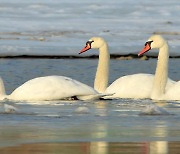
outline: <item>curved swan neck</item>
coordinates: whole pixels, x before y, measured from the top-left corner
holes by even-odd
[[[0,100],[3,100],[6,94],[5,90],[4,83],[1,77],[0,78]]]
[[[165,93],[165,89],[167,81],[168,75],[168,68],[169,54],[168,45],[166,42],[159,50],[159,52],[157,64],[155,76],[153,86],[151,97],[154,99],[156,99],[160,97]]]
[[[98,91],[99,92],[104,92],[106,89],[108,84],[109,68],[109,60],[110,56],[108,51],[108,47],[107,43],[103,43],[105,44],[100,48],[99,49],[99,60],[97,69],[94,83],[94,89]]]

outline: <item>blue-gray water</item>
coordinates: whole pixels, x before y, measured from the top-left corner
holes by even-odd
[[[153,102],[150,100],[138,100],[121,99],[92,102],[65,102],[61,101],[57,102],[47,102],[43,105],[35,105],[17,102],[15,103],[6,101],[1,103],[0,108],[0,148],[0,153],[15,153],[21,154],[34,152],[45,153],[71,153],[86,154],[128,153],[157,153],[155,154],[178,153],[180,150],[180,113],[179,102]],[[179,49],[180,41],[180,10],[179,0],[160,0],[156,1],[142,0],[123,0],[119,1],[115,0],[106,1],[102,0],[52,0],[0,0],[0,56],[7,55],[76,55],[90,37],[95,36],[100,36],[105,38],[109,45],[110,53],[120,54],[137,53],[141,50],[148,37],[154,33],[162,34],[168,41],[170,46],[170,55],[180,55]],[[0,59],[0,75],[4,80],[7,93],[11,93],[14,89],[26,81],[35,77],[49,75],[62,75],[70,77],[92,86],[96,69],[97,60],[77,59],[72,60],[52,59]],[[156,65],[156,59],[151,59],[147,61],[133,60],[128,61],[122,60],[111,60],[110,75],[110,83],[119,77],[124,75],[138,73],[154,73]],[[180,65],[179,59],[170,59],[169,70],[169,77],[175,80],[180,80],[180,73],[179,69]],[[90,50],[82,56],[90,54],[98,54],[98,51]],[[6,113],[13,107],[17,108],[15,113]],[[158,52],[152,50],[149,54],[154,53]]]
[[[180,116],[180,107],[179,102],[153,102],[147,99],[143,100],[120,99],[118,100],[106,100],[89,102],[77,101],[68,102],[63,101],[51,102],[47,102],[43,105],[37,105],[27,104],[24,102],[17,102],[15,103],[7,101],[1,103],[0,108],[0,147],[17,146],[27,144],[32,147],[34,146],[28,143],[40,143],[36,148],[46,147],[46,143],[51,145],[47,146],[52,150],[56,143],[60,149],[57,153],[62,149],[67,150],[63,145],[72,146],[73,152],[77,152],[77,147],[83,147],[86,143],[86,147],[95,149],[90,153],[98,153],[99,149],[103,153],[107,153],[117,147],[121,151],[124,144],[127,144],[127,150],[133,151],[133,147],[140,147],[141,152],[146,147],[149,151],[157,153],[167,152],[170,150],[179,149],[180,147],[179,140],[180,142],[180,124],[179,120]],[[0,59],[0,75],[4,80],[6,89],[8,93],[11,93],[13,89],[30,79],[35,77],[55,74],[71,77],[92,86],[97,64],[97,60],[80,59],[69,60],[71,59]],[[153,73],[156,66],[156,59],[151,59],[147,61],[137,60],[111,60],[110,75],[110,82],[123,75],[138,73]],[[180,64],[179,59],[170,59],[169,76],[173,79],[178,81],[180,74],[178,67]],[[5,113],[11,106],[16,107],[18,110],[14,113]]]

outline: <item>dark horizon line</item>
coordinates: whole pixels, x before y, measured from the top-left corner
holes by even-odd
[[[3,55],[5,56],[0,55],[0,58],[11,59],[19,59],[17,58],[22,59],[98,59],[99,57],[99,55],[94,55],[82,56],[76,55],[78,56],[74,55],[10,55],[12,56],[8,55]],[[147,55],[142,56],[138,57],[138,55],[134,54],[127,54],[123,55],[119,54],[111,54],[110,57],[112,59],[130,59],[128,60],[133,59],[137,59],[146,58],[145,60],[149,59],[150,58],[157,58],[157,56]],[[180,58],[180,56],[169,56],[169,58]]]

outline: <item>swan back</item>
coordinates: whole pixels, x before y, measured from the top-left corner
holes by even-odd
[[[80,96],[93,95],[97,95],[98,93],[92,88],[82,83],[67,77],[61,76],[48,76],[46,77],[41,77],[30,80],[26,82],[22,85],[13,91],[12,94],[7,98],[14,100],[29,100],[34,101],[39,100],[37,101],[46,100],[56,100],[65,99],[74,96]]]

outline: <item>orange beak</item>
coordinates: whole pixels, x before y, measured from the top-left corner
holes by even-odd
[[[87,45],[78,53],[80,54],[87,51],[87,50],[91,49],[91,47],[89,43],[85,44]]]
[[[147,52],[151,49],[151,47],[149,43],[146,43],[145,47],[138,53],[138,56],[140,56]]]

